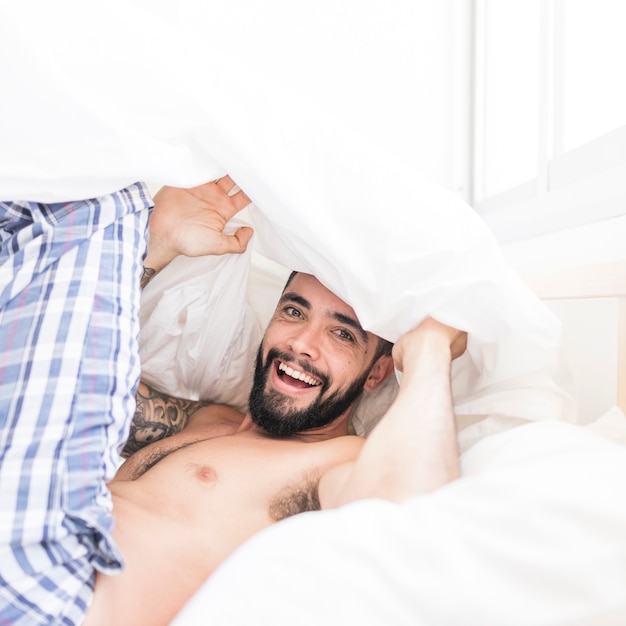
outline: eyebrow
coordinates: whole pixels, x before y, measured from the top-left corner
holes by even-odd
[[[363,342],[367,344],[369,339],[367,332],[363,329],[358,320],[352,317],[336,311],[333,311],[328,315],[342,324],[348,326],[358,334]],[[284,292],[280,299],[281,304],[287,301],[296,303],[305,309],[310,311],[312,308],[311,303],[305,298],[294,292]]]

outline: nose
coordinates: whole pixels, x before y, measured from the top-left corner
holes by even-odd
[[[288,339],[288,345],[294,354],[299,356],[306,357],[312,360],[318,359],[320,355],[320,330],[312,324],[298,325],[298,327],[293,329],[292,333]]]

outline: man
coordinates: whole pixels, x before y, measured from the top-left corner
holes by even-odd
[[[400,501],[414,494],[432,490],[458,476],[458,457],[450,391],[450,362],[464,350],[464,334],[429,320],[397,342],[392,359],[403,373],[402,386],[395,402],[367,442],[347,434],[350,408],[362,390],[374,390],[394,369],[385,341],[363,330],[353,310],[310,275],[294,274],[286,286],[260,346],[248,413],[244,416],[226,406],[212,405],[193,409],[185,429],[151,444],[130,457],[110,484],[116,521],[114,537],[126,560],[126,568],[120,576],[98,575],[93,603],[86,620],[87,626],[106,624],[166,624],[223,560],[248,538],[270,524],[300,512],[334,507],[363,497],[382,497]]]
[[[275,437],[297,436],[305,441],[317,441],[348,435],[351,409],[361,393],[374,391],[392,372],[391,343],[363,330],[352,308],[328,290],[312,276],[295,272],[289,279],[269,324],[258,352],[248,412],[245,416],[231,408],[221,405],[172,399],[141,386],[143,393],[138,396],[138,411],[131,429],[134,447],[138,447],[156,432],[162,434],[158,426],[168,419],[168,432],[177,431],[150,447],[150,458],[167,453],[189,442],[253,428]],[[131,479],[142,472],[145,454],[134,453],[123,466],[116,476]]]
[[[86,620],[86,626],[137,624],[144,626],[166,624],[227,556],[253,534],[277,521],[302,511],[331,508],[360,498],[380,497],[398,501],[439,487],[460,475],[450,388],[450,362],[464,350],[464,334],[429,320],[399,340],[393,350],[395,365],[404,372],[397,399],[367,441],[349,435],[335,436],[335,424],[280,438],[266,434],[249,413],[239,424],[232,412],[216,410],[202,417],[197,432],[193,423],[179,434],[147,446],[128,460],[110,486],[116,520],[114,537],[126,559],[126,568],[120,576],[98,575],[93,603]],[[361,371],[364,365],[346,359],[339,370],[311,346],[337,298],[322,288],[313,277],[298,274],[288,288],[266,333],[263,345],[263,390],[274,410],[287,414],[304,410],[338,387],[345,387],[348,370]],[[294,296],[311,302],[304,328],[294,333],[283,315],[290,315]],[[283,365],[300,372],[311,371],[305,379],[284,380]],[[322,381],[331,376],[333,381],[326,390]],[[282,358],[271,358],[277,348]],[[366,385],[373,382],[368,374]]]
[[[316,337],[312,349],[332,365],[325,377],[316,377],[314,372],[291,371],[284,363],[278,374],[284,382],[290,381],[294,389],[300,387],[303,395],[305,389],[319,385],[322,390],[318,402],[302,411],[277,419],[274,407],[263,397],[262,377],[269,374],[263,365],[260,348],[257,363],[256,381],[251,394],[251,413],[257,424],[269,433],[282,436],[315,429],[316,439],[348,434],[350,409],[363,391],[372,391],[386,379],[393,369],[390,356],[392,344],[363,330],[353,310],[314,279],[307,282],[316,287],[311,293],[313,298],[321,302],[329,299],[328,329]],[[229,241],[223,242],[218,235],[222,233],[227,220],[250,201],[229,177],[225,176],[215,185],[206,185],[188,191],[165,187],[155,196],[155,207],[150,223],[150,243],[145,261],[144,279],[151,278],[174,258],[184,245],[187,255],[220,254],[223,245],[234,245]],[[172,435],[185,428],[186,437],[198,437],[207,422],[207,436],[215,434],[216,424],[239,425],[244,416],[227,407],[169,397],[141,383],[137,395],[137,409],[123,456],[128,456],[149,442]],[[312,304],[290,288],[308,279],[294,273],[287,282],[288,292],[283,294],[281,301],[284,311],[278,309],[268,329],[268,334],[287,322],[290,329],[309,328],[306,313]],[[351,365],[361,367],[344,386],[336,387],[333,382],[346,376],[342,371],[335,379],[331,378],[333,371],[339,369],[347,358],[352,358]],[[251,235],[251,229],[244,227],[235,232],[244,249]],[[306,374],[312,374],[316,382],[306,382]],[[180,441],[179,437],[165,445],[171,446]]]
[[[39,244],[38,233],[59,231],[59,245],[46,245],[46,235],[41,240],[44,252],[57,254],[60,261],[36,267],[30,281],[39,298],[19,300],[14,294],[27,293],[20,273],[14,276],[2,328],[6,355],[11,363],[23,354],[10,349],[17,336],[7,320],[18,323],[17,311],[32,302],[48,302],[44,321],[34,318],[30,326],[47,330],[62,311],[88,312],[82,346],[77,355],[67,354],[80,364],[77,392],[67,394],[67,383],[74,376],[51,359],[49,373],[65,383],[42,388],[54,392],[54,412],[44,399],[25,413],[24,396],[13,391],[7,424],[2,432],[2,494],[10,494],[19,515],[3,526],[8,533],[1,545],[0,617],[9,624],[80,624],[89,606],[86,624],[167,623],[216,566],[252,534],[271,523],[302,510],[338,505],[353,498],[377,495],[403,498],[416,488],[389,490],[403,476],[421,475],[416,487],[431,489],[457,476],[453,420],[447,412],[450,345],[449,329],[426,326],[396,346],[396,366],[405,368],[406,388],[388,415],[393,426],[402,428],[403,406],[425,400],[420,381],[439,380],[441,401],[416,420],[428,429],[427,447],[433,454],[446,453],[446,463],[427,455],[414,467],[388,465],[375,483],[367,477],[368,468],[393,437],[383,428],[351,466],[363,441],[347,436],[330,438],[338,420],[280,440],[269,437],[249,420],[238,423],[233,413],[198,414],[203,433],[181,432],[176,450],[147,449],[104,490],[102,480],[113,463],[114,433],[120,434],[127,404],[117,402],[134,392],[136,310],[125,311],[130,295],[135,307],[134,284],[139,274],[119,261],[121,252],[136,263],[141,229],[122,230],[117,211],[138,205],[131,190],[77,206],[5,206],[10,218],[4,228],[10,243],[3,250],[16,267],[25,243]],[[343,396],[357,377],[374,386],[386,369],[373,362],[375,338],[357,332],[354,313],[342,301],[331,300],[314,278],[299,274],[288,287],[291,293],[264,344],[262,367],[269,374],[264,386],[277,403],[301,410],[316,398],[325,401]],[[252,232],[247,228],[226,236],[223,225],[246,200],[245,195],[226,196],[232,182],[224,179],[193,190],[162,191],[151,219],[151,244],[146,264],[156,269],[174,255],[237,252],[244,250]],[[73,300],[57,306],[55,273],[67,259],[68,276],[79,263],[100,273],[91,300],[77,307]],[[333,334],[324,338],[332,353],[346,355],[341,364],[333,363],[289,330],[303,318],[306,328]],[[184,219],[174,218],[174,228],[164,227],[168,194],[183,194]],[[40,213],[54,226],[32,227],[32,238],[24,238],[22,225]],[[23,371],[34,395],[41,363],[35,358]],[[107,204],[105,237],[93,230],[93,218]],[[47,351],[37,335],[18,334],[37,350]],[[123,321],[123,332],[110,341],[111,320]],[[283,380],[286,375],[294,380],[292,362],[306,375],[297,383]],[[86,215],[84,235],[77,236],[75,216]],[[10,385],[18,368],[4,368],[4,385]],[[65,319],[66,337],[77,336],[77,325]],[[95,568],[99,571],[94,601],[90,592]],[[420,359],[431,352],[440,354],[426,367]],[[88,285],[89,271],[77,275],[81,285]],[[129,271],[128,285],[121,285],[119,275]],[[429,468],[428,481],[422,473],[421,462]],[[104,275],[111,290],[101,292]],[[41,424],[50,427],[42,441]],[[91,243],[100,253],[91,259]],[[311,360],[320,362],[314,369],[307,369]],[[207,428],[222,436],[207,437]],[[37,250],[34,259],[48,259]],[[74,240],[79,258],[72,254]],[[115,517],[114,537],[109,532]],[[39,430],[26,430],[32,422]]]

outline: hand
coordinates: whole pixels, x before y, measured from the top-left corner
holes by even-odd
[[[252,235],[252,229],[248,227],[240,227],[233,235],[228,235],[223,232],[226,223],[238,212],[251,202],[241,189],[229,197],[228,193],[235,185],[228,175],[218,180],[188,189],[169,187],[163,187],[154,197],[155,204],[150,221],[150,240],[144,266],[158,271],[179,255],[191,256],[218,255],[244,252]]]
[[[467,333],[446,325],[431,318],[427,318],[415,328],[406,333],[395,343],[392,354],[395,366],[399,371],[403,371],[405,363],[416,361],[419,355],[425,351],[425,346],[431,346],[438,344],[443,348],[448,347],[450,354],[450,360],[456,359],[465,352],[467,345]]]

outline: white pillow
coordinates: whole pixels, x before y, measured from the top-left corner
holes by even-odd
[[[249,256],[232,255],[192,259],[179,257],[155,277],[144,289],[140,313],[141,324],[140,353],[142,364],[142,379],[156,389],[176,397],[195,399],[206,399],[244,409],[246,402],[244,387],[252,370],[253,346],[258,345],[261,335],[261,327],[246,301]]]

